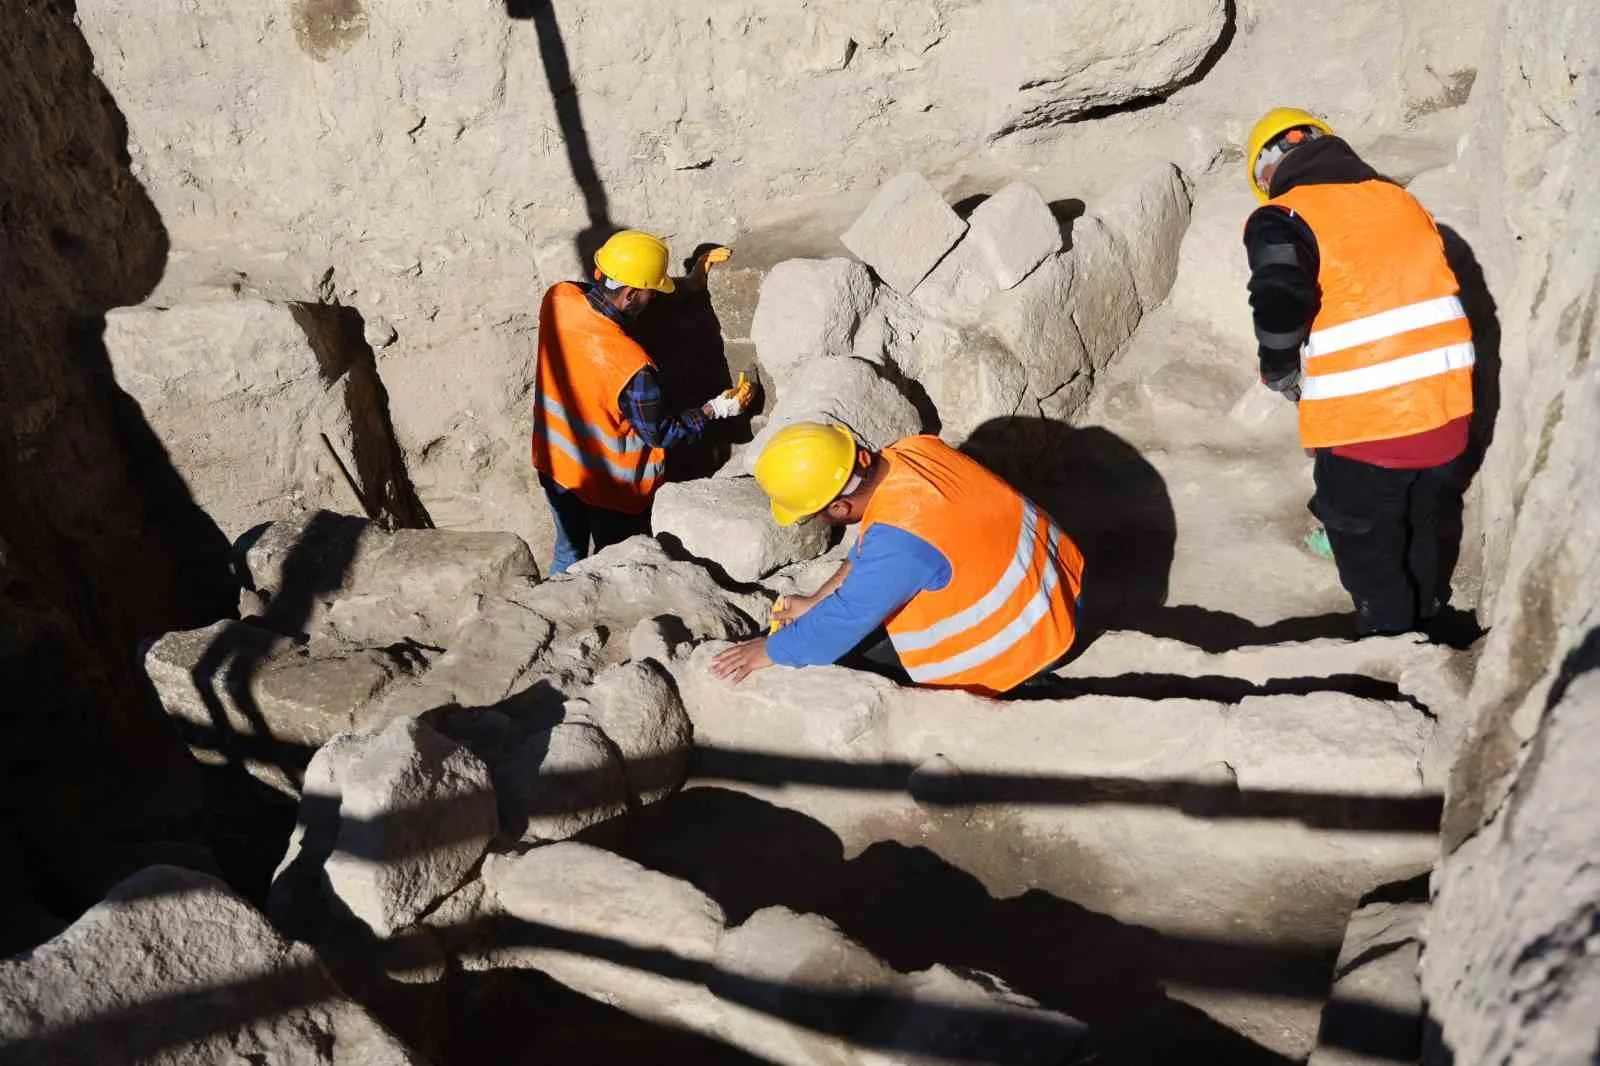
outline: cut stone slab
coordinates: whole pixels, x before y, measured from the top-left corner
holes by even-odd
[[[789,259],[775,265],[763,280],[750,331],[761,365],[783,393],[795,372],[810,361],[850,355],[856,332],[873,299],[874,283],[868,269],[853,260],[840,257],[827,259]]]
[[[1048,397],[1088,369],[1089,362],[1084,340],[1073,317],[1073,291],[1078,265],[1074,255],[1051,256],[1018,285],[989,299],[983,310],[983,323],[1026,369],[1028,392],[1039,398]]]
[[[959,442],[984,423],[1016,415],[1029,392],[1028,371],[1013,354],[982,333],[962,331],[937,338],[943,349],[938,356],[924,353],[926,367],[920,380],[928,397],[939,413],[941,434],[945,439]],[[918,341],[923,344],[934,343],[935,333],[927,330]]]
[[[569,841],[535,849],[518,858],[498,856],[485,864],[484,879],[503,918],[503,937],[491,936],[468,951],[461,960],[468,969],[515,967],[539,970],[575,990],[638,1016],[707,1032],[715,1023],[718,1011],[704,984],[726,921],[718,904],[688,883],[648,869],[632,861],[588,845]],[[631,964],[642,955],[656,964]]]
[[[1306,1066],[1370,1066],[1417,1061],[1422,1052],[1423,1004],[1419,971],[1422,924],[1428,909],[1426,903],[1373,902],[1360,907],[1352,916],[1336,963],[1334,984],[1323,1011],[1317,1046]]]
[[[488,768],[475,756],[420,721],[408,718],[397,721],[381,732],[341,748],[343,766],[332,769],[340,791],[339,824],[334,849],[325,866],[328,886],[345,907],[381,937],[414,922],[423,912],[457,888],[478,861],[497,831],[496,799]]]
[[[1148,314],[1167,298],[1177,275],[1180,250],[1189,225],[1192,197],[1182,172],[1175,164],[1157,164],[1119,181],[1105,201],[1097,206],[1096,216],[1127,250],[1127,261],[1143,313]]]
[[[780,428],[802,421],[832,422],[845,426],[867,447],[877,449],[922,431],[922,419],[914,404],[876,367],[855,358],[811,362],[795,377],[767,423],[745,451],[746,472],[753,474],[754,464],[766,444]]]
[[[974,237],[975,230],[966,235],[915,288],[910,297],[929,314],[960,322],[970,320],[981,306],[1001,289],[989,259]]]
[[[537,580],[539,571],[526,544],[515,534],[406,529],[390,533],[360,518],[317,512],[269,525],[245,550],[245,563],[252,583],[269,600],[262,624],[310,633],[313,637],[346,643],[387,644],[407,638],[442,647],[477,608],[481,597]]]
[[[330,310],[252,299],[116,309],[107,315],[103,341],[118,383],[135,401],[195,500],[231,540],[261,523],[320,508],[361,509],[340,472],[342,462],[363,485],[363,494],[381,505],[404,472],[376,387],[377,373],[371,356],[315,343],[306,321]],[[331,441],[340,458],[330,455],[323,434]]]
[[[753,583],[783,567],[821,554],[828,546],[829,530],[818,523],[799,523],[783,528],[772,519],[768,497],[753,478],[721,478],[667,484],[658,491],[652,509],[652,530],[658,536],[671,535],[689,554],[716,563],[734,582]]]
[[[1059,225],[1047,202],[1034,186],[1019,181],[1009,184],[977,206],[969,218],[970,230],[964,242],[975,244],[1000,289],[1012,289],[1046,259],[1061,251],[1063,243]]]
[[[694,730],[670,675],[658,661],[643,660],[620,665],[602,672],[581,696],[567,705],[569,718],[592,721],[622,755],[629,794],[640,804],[654,803],[675,791],[682,783],[688,770]]]
[[[219,879],[173,867],[155,865],[127,879],[57,937],[26,954],[0,962],[0,1041],[6,1062],[24,1066],[105,1066],[116,1062],[154,1066],[206,1066],[228,1062],[250,1062],[270,1066],[424,1066],[424,1062],[340,990],[309,947],[287,941]]]
[[[741,265],[737,253],[732,259],[712,267],[707,276],[707,291],[724,340],[739,341],[750,339],[756,311],[766,270]]]
[[[904,172],[883,184],[860,216],[840,238],[845,247],[870,266],[894,291],[908,295],[967,231],[967,225],[945,201],[942,195],[918,172]]]
[[[316,749],[340,732],[352,729],[402,671],[398,664],[380,651],[352,651],[315,657],[281,637],[248,623],[224,620],[202,629],[167,634],[149,648],[144,666],[167,714],[174,718],[192,751],[205,762],[240,759],[254,777],[289,795],[298,795],[297,777]]]
[[[1336,692],[1314,692],[1295,697],[1261,696],[1247,698],[1228,711],[1226,745],[1229,763],[1242,789],[1322,792],[1370,796],[1414,796],[1428,791],[1422,778],[1422,755],[1433,725],[1425,713],[1408,704],[1359,698]]]
[[[1071,293],[1072,316],[1089,360],[1096,370],[1103,369],[1131,335],[1142,314],[1138,291],[1123,244],[1098,217],[1087,216],[1078,220],[1073,227],[1073,247],[1069,254],[1074,261],[1074,276]]]
[[[727,932],[718,945],[711,988],[719,999],[723,1028],[739,1045],[772,1062],[796,1066],[852,1064],[857,1061],[852,1036],[871,1015],[878,997],[900,976],[825,918],[770,906],[751,915],[744,924]]]

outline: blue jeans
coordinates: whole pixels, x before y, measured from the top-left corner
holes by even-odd
[[[555,534],[554,556],[549,568],[550,576],[565,573],[573,564],[595,552],[636,535],[649,533],[649,513],[634,515],[589,505],[571,491],[557,484],[542,472],[539,479],[554,518]]]

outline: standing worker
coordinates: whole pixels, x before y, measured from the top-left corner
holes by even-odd
[[[699,439],[708,421],[742,414],[750,399],[750,387],[730,389],[699,407],[676,415],[663,415],[657,366],[627,330],[656,293],[673,293],[676,284],[668,274],[668,247],[659,237],[628,229],[611,236],[595,255],[595,282],[561,282],[548,289],[541,303],[533,417],[532,460],[556,521],[556,544],[550,574],[560,574],[589,553],[649,530],[648,508],[664,469],[666,450]],[[709,265],[727,258],[727,249],[713,248],[696,263],[693,280],[701,283]]]
[[[981,465],[932,436],[908,437],[876,453],[859,446],[849,431],[837,425],[798,423],[776,432],[755,463],[755,477],[770,498],[774,519],[783,526],[814,516],[830,525],[862,524],[859,540],[846,563],[812,596],[790,597],[774,618],[784,626],[774,634],[727,649],[714,660],[714,674],[736,683],[753,671],[775,664],[802,666],[834,663],[882,626],[905,674],[920,685],[965,689],[989,696],[1007,692],[1047,671],[1067,653],[1074,639],[1084,560],[1077,548],[1046,514]]]
[[[1440,513],[1455,488],[1456,462],[1467,449],[1475,349],[1455,277],[1433,218],[1410,194],[1372,169],[1322,120],[1302,110],[1282,108],[1269,112],[1251,130],[1246,161],[1251,186],[1262,205],[1247,220],[1244,236],[1251,272],[1249,287],[1263,384],[1298,403],[1301,444],[1314,454],[1315,492],[1309,508],[1324,525],[1341,580],[1355,603],[1357,632],[1360,636],[1408,632],[1431,619],[1448,599],[1448,573],[1441,573]]]

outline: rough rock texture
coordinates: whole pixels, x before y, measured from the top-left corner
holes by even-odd
[[[670,652],[656,662],[646,661],[623,664],[602,672],[579,698],[568,703],[567,714],[593,722],[615,746],[624,761],[628,790],[638,803],[649,804],[665,797],[681,785],[688,767],[694,730],[671,678],[659,662],[670,661]]]
[[[1077,276],[1077,260],[1068,254],[1047,258],[1031,275],[1014,288],[991,299],[985,307],[985,324],[1026,369],[1030,389],[1040,397],[1048,396],[1088,368],[1088,356],[1081,333],[1071,314],[1071,296]]]
[[[207,1066],[222,1062],[250,1062],[270,1066],[422,1066],[423,1060],[407,1049],[337,987],[309,948],[286,940],[218,879],[176,868],[158,865],[127,879],[67,930],[33,952],[0,963],[0,1040],[7,1062],[59,1066],[106,1066],[117,1062],[155,1066]]]
[[[829,529],[814,522],[782,527],[773,522],[768,498],[753,478],[720,478],[665,485],[656,495],[651,514],[652,530],[658,537],[671,535],[688,554],[715,563],[732,581],[747,583],[756,581],[788,565],[815,557],[828,548]]]
[[[244,559],[252,585],[268,598],[265,625],[344,643],[391,643],[408,637],[424,643],[443,644],[478,606],[481,597],[538,578],[538,569],[526,544],[513,534],[417,530],[385,531],[375,524],[343,515],[318,512],[271,524],[248,547]]]
[[[1384,1063],[1416,1061],[1421,1051],[1423,1006],[1418,969],[1421,929],[1428,908],[1425,902],[1367,902],[1352,915],[1339,955],[1329,1002],[1324,1008],[1317,1046],[1307,1066],[1380,1066]]]
[[[898,293],[909,294],[966,232],[967,224],[951,209],[942,196],[920,173],[906,172],[883,184],[860,217],[839,238],[846,248],[868,264],[882,280]]]
[[[231,541],[261,523],[319,509],[360,512],[409,526],[422,520],[389,424],[386,399],[366,341],[345,336],[358,325],[339,322],[337,309],[246,299],[115,311],[107,316],[104,341],[119,386],[133,398],[193,496]]]
[[[1128,338],[1142,315],[1140,298],[1130,266],[1131,253],[1101,220],[1092,216],[1081,219],[1074,225],[1072,254],[1075,266],[1071,294],[1071,315],[1082,339],[1088,360],[1097,369],[1103,368]]]
[[[771,436],[784,426],[803,421],[834,422],[845,426],[866,446],[876,449],[922,431],[922,417],[910,400],[875,365],[856,358],[818,360],[805,365],[787,385],[769,419],[734,465],[743,467],[742,473],[753,473],[754,462]]]
[[[1047,257],[1062,250],[1060,227],[1044,198],[1035,187],[1024,182],[1013,182],[979,204],[970,217],[968,240],[975,244],[1001,290],[1014,287]]]
[[[487,768],[478,758],[416,719],[403,719],[392,724],[380,734],[341,747],[335,757],[343,763],[332,771],[339,790],[338,831],[324,869],[329,889],[354,916],[383,937],[410,923],[463,882],[497,831],[496,799]]]
[[[1127,261],[1143,311],[1147,314],[1167,297],[1176,279],[1181,246],[1190,222],[1192,200],[1183,172],[1173,164],[1157,164],[1140,173],[1124,177],[1110,196],[1096,205],[1096,215],[1127,250]]]
[[[603,731],[590,724],[576,722],[560,724],[527,737],[494,763],[494,777],[501,808],[501,824],[527,844],[562,841],[593,825],[627,813],[628,790],[622,759]]]
[[[749,333],[764,368],[777,382],[781,393],[790,377],[808,360],[849,355],[859,324],[872,302],[874,283],[868,271],[859,263],[843,258],[818,260],[798,259],[782,261],[764,277]]]

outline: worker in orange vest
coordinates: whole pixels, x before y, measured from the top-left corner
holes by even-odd
[[[1473,403],[1474,346],[1470,327],[1440,234],[1430,213],[1410,194],[1372,169],[1320,118],[1299,109],[1279,108],[1262,117],[1250,134],[1246,163],[1252,189],[1262,204],[1245,223],[1244,240],[1251,270],[1249,285],[1262,383],[1298,403],[1301,445],[1314,455],[1315,492],[1309,508],[1324,525],[1342,583],[1355,601],[1357,635],[1406,632],[1431,619],[1449,598],[1448,575],[1441,564],[1440,515],[1457,486],[1459,459],[1466,450]]]
[[[773,517],[781,526],[814,517],[830,525],[861,524],[859,540],[845,564],[813,595],[788,598],[774,616],[782,627],[770,636],[726,649],[713,663],[715,675],[736,683],[753,671],[773,665],[802,666],[834,663],[882,626],[902,673],[918,684],[995,695],[1016,689],[1050,670],[1073,645],[1084,563],[1079,550],[1046,513],[976,462],[932,436],[908,437],[876,453],[860,446],[848,430],[831,424],[797,423],[776,433],[757,459],[754,476],[770,498]]]
[[[559,574],[591,552],[649,530],[649,507],[664,470],[667,449],[699,439],[709,421],[741,415],[750,400],[750,388],[728,390],[697,408],[674,415],[663,413],[657,365],[629,333],[629,327],[657,293],[673,293],[676,284],[668,273],[669,252],[664,240],[631,229],[614,234],[596,253],[594,282],[559,282],[547,291],[541,303],[533,415],[532,460],[556,521],[556,544],[550,573]],[[729,257],[727,248],[713,248],[697,262],[692,280],[702,283],[708,267]]]

